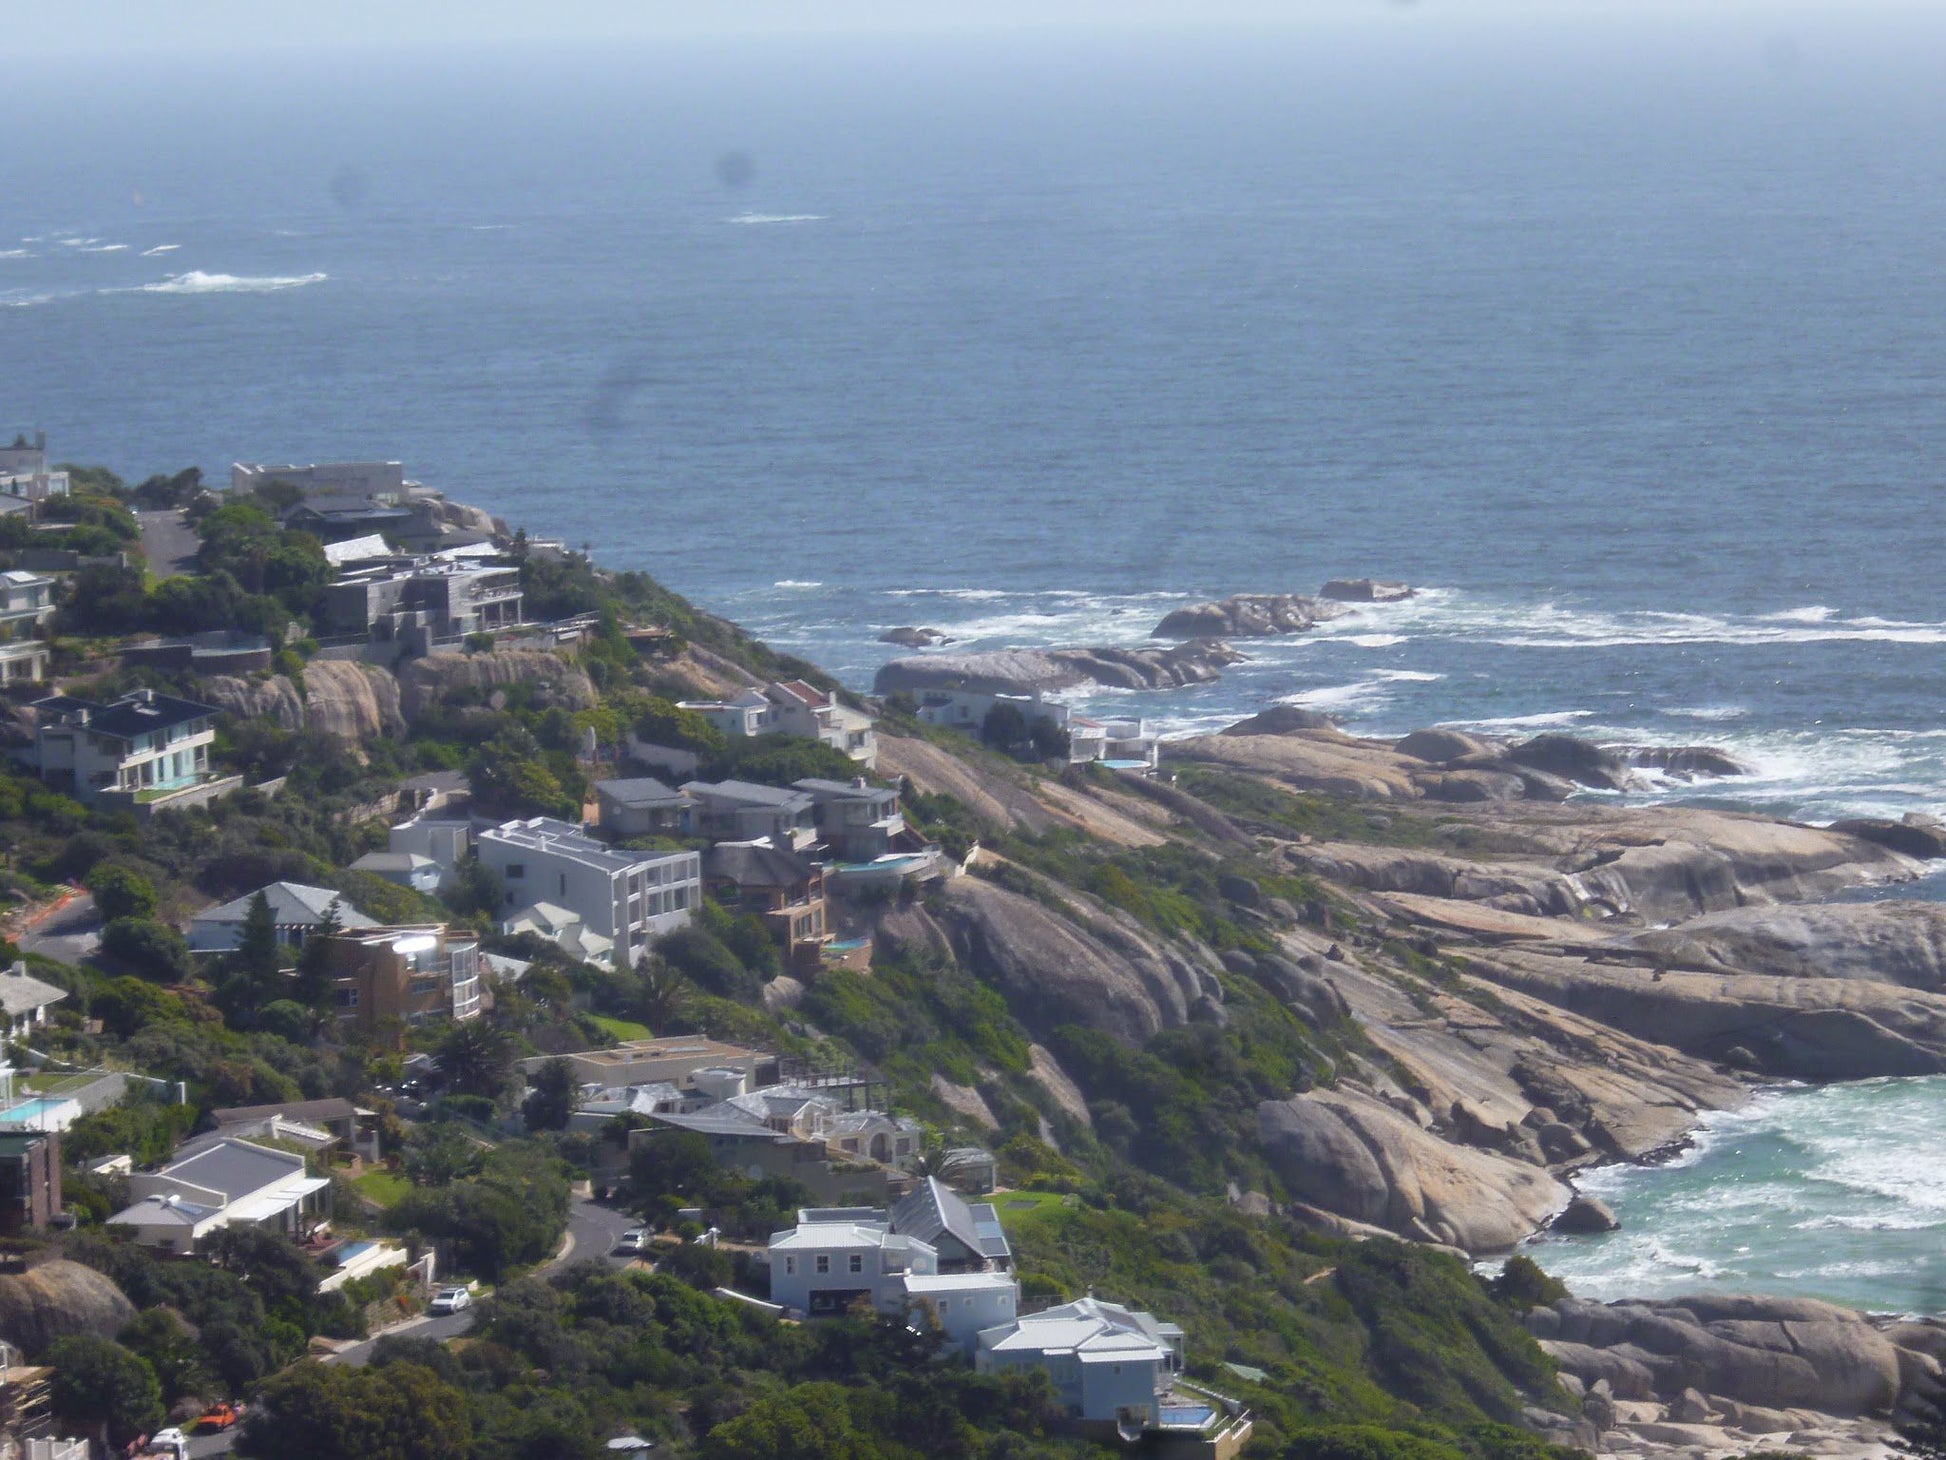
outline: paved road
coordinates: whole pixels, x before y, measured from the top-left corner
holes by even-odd
[[[76,965],[99,948],[100,915],[90,894],[82,893],[77,895],[61,910],[46,917],[15,940],[23,952],[37,953],[68,965]]]
[[[614,1253],[615,1244],[622,1232],[638,1224],[633,1216],[578,1198],[571,1207],[568,1240],[561,1253],[540,1269],[543,1273],[592,1256],[619,1268],[633,1259]],[[457,1314],[414,1319],[388,1329],[384,1336],[427,1338],[443,1342],[470,1331],[476,1313],[470,1309]],[[368,1363],[376,1338],[343,1349],[329,1361],[356,1367]]]
[[[143,548],[150,569],[158,578],[191,571],[200,543],[195,533],[187,524],[181,510],[138,511]]]

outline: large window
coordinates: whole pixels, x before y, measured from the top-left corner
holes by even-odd
[[[828,1274],[830,1270],[830,1258],[828,1254],[819,1254],[816,1258],[816,1272],[820,1275]]]

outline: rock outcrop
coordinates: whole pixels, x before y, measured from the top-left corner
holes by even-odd
[[[1319,595],[1322,599],[1344,602],[1394,602],[1414,596],[1415,590],[1406,583],[1365,578],[1352,580],[1334,579],[1323,585]]]
[[[1455,730],[1439,728],[1414,730],[1395,743],[1393,749],[1402,755],[1437,764],[1446,764],[1474,757],[1484,758],[1490,761],[1498,757],[1502,748],[1497,743]]]
[[[287,730],[315,729],[355,743],[401,733],[405,727],[399,682],[387,669],[354,661],[315,660],[305,666],[302,692],[290,677],[279,675],[260,680],[211,675],[200,682],[201,691],[212,704],[244,717],[266,719]]]
[[[1226,736],[1281,735],[1304,730],[1336,730],[1336,725],[1330,716],[1294,705],[1275,704],[1218,732]]]
[[[880,667],[873,685],[877,694],[945,689],[963,689],[985,693],[1027,694],[1064,689],[1091,683],[1113,688],[1152,690],[1181,687],[1218,680],[1223,668],[1245,657],[1220,642],[1194,640],[1167,648],[1091,648],[1025,649],[939,654],[895,659]]]
[[[1563,1369],[1589,1386],[1605,1381],[1616,1398],[1680,1400],[1692,1390],[1716,1413],[1724,1401],[1770,1409],[1804,1408],[1839,1415],[1884,1414],[1898,1399],[1903,1388],[1901,1349],[1857,1312],[1808,1299],[1704,1295],[1658,1303],[1603,1304],[1567,1299],[1527,1314],[1528,1328]]]
[[[38,1357],[58,1338],[81,1335],[111,1340],[138,1311],[112,1280],[92,1268],[67,1260],[54,1260],[19,1274],[0,1275],[0,1337],[31,1357]]]
[[[1513,746],[1506,751],[1506,759],[1593,789],[1621,791],[1631,789],[1636,783],[1628,762],[1615,753],[1576,737],[1559,734],[1543,734]]]
[[[961,877],[946,885],[937,917],[962,965],[1003,992],[1015,1013],[1038,1035],[1070,1022],[1090,1027],[1137,1046],[1164,1029],[1183,1025],[1197,1017],[1220,1017],[1221,986],[1213,973],[1113,913],[1074,900],[1060,914],[1040,902],[974,877]]]
[[[541,650],[499,649],[488,653],[435,655],[409,661],[399,672],[401,707],[406,720],[415,719],[427,709],[461,693],[475,697],[490,697],[493,692],[515,685],[527,686],[539,708],[558,707],[573,711],[593,708],[598,699],[586,672],[560,656]]]
[[[951,642],[949,637],[940,631],[927,627],[900,626],[879,635],[879,642],[907,648],[924,649]]]
[[[1350,1092],[1333,1091],[1262,1103],[1258,1109],[1259,1141],[1290,1192],[1304,1203],[1349,1219],[1475,1253],[1511,1248],[1568,1201],[1570,1192],[1543,1169],[1492,1152],[1444,1142],[1376,1100]]]
[[[1266,637],[1307,632],[1323,621],[1339,616],[1344,610],[1299,594],[1236,595],[1224,600],[1200,603],[1172,611],[1152,630],[1152,637],[1182,640],[1239,637]]]
[[[1801,978],[1861,979],[1934,992],[1946,991],[1946,904],[1883,901],[1733,909],[1694,918],[1673,928],[1646,931],[1631,940],[1669,966]]]
[[[1707,746],[1615,746],[1609,748],[1632,767],[1658,770],[1673,779],[1688,781],[1743,776],[1751,773],[1751,767],[1719,748]]]
[[[1946,858],[1946,828],[1932,818],[1909,813],[1904,819],[1863,818],[1833,822],[1831,830],[1858,837],[1919,860]]]

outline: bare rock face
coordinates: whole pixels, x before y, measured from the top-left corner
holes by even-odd
[[[1903,819],[1862,818],[1834,822],[1830,830],[1857,837],[1919,860],[1932,860],[1946,857],[1946,828],[1930,818],[1910,814]]]
[[[201,680],[201,691],[212,704],[243,717],[267,719],[285,730],[317,729],[354,743],[402,733],[405,721],[401,713],[399,683],[387,669],[355,662],[318,660],[305,666],[303,692],[288,676],[278,675],[261,681],[230,676],[211,676]]]
[[[1690,781],[1748,775],[1751,768],[1723,750],[1708,746],[1616,746],[1610,748],[1630,766],[1658,770],[1675,779]]]
[[[1280,735],[1307,730],[1333,730],[1337,726],[1329,716],[1294,705],[1276,704],[1219,732],[1227,736]]]
[[[1335,579],[1326,583],[1320,591],[1320,597],[1329,600],[1347,602],[1388,602],[1399,601],[1414,596],[1415,590],[1406,583],[1365,578],[1352,580]]]
[[[65,1259],[42,1264],[22,1274],[0,1276],[0,1337],[31,1356],[37,1356],[60,1337],[82,1335],[111,1340],[136,1314],[136,1309],[111,1279],[91,1268]]]
[[[1339,616],[1343,610],[1297,594],[1276,595],[1237,595],[1220,601],[1195,604],[1169,613],[1152,632],[1152,637],[1178,639],[1276,636],[1310,631],[1317,623]]]
[[[1314,1092],[1285,1102],[1265,1102],[1258,1108],[1259,1136],[1269,1158],[1292,1191],[1312,1206],[1417,1239],[1442,1243],[1474,1253],[1511,1249],[1569,1201],[1569,1190],[1541,1168],[1487,1151],[1446,1143],[1375,1099],[1349,1092]]]
[[[1615,753],[1576,737],[1558,734],[1543,734],[1511,747],[1506,753],[1508,759],[1590,788],[1609,790],[1628,790],[1635,784],[1628,762]]]
[[[1066,1023],[1078,1023],[1138,1046],[1163,1029],[1187,1024],[1205,993],[1205,983],[1215,983],[1183,955],[1101,911],[1074,902],[1063,916],[1034,900],[972,877],[963,877],[946,884],[940,919],[963,966],[1004,993],[1011,1007],[1031,1028],[1041,1032]]]
[[[1370,800],[1417,800],[1423,795],[1414,774],[1426,770],[1424,763],[1400,756],[1389,749],[1330,730],[1306,730],[1274,734],[1246,734],[1234,726],[1235,733],[1169,743],[1170,758],[1217,764],[1267,777],[1296,789]]]
[[[1063,689],[1086,683],[1126,689],[1166,689],[1211,682],[1221,677],[1221,670],[1244,657],[1220,642],[1194,640],[1167,648],[1089,648],[946,653],[891,660],[876,673],[873,689],[880,694],[950,689],[1022,694]]]
[[[1902,1386],[1901,1349],[1857,1312],[1806,1299],[1711,1295],[1683,1297],[1664,1304],[1598,1304],[1569,1298],[1528,1314],[1527,1325],[1555,1361],[1590,1387],[1605,1379],[1617,1398],[1660,1398],[1679,1405],[1690,1392],[1766,1409],[1804,1408],[1837,1415],[1882,1414],[1899,1398]]]
[[[543,708],[561,707],[575,712],[595,707],[597,695],[585,672],[562,658],[542,650],[503,650],[471,655],[435,655],[409,661],[399,674],[401,708],[408,721],[456,693],[466,691],[483,694],[514,684],[532,685],[538,703]]]
[[[1675,966],[1800,978],[1859,979],[1936,992],[1946,990],[1946,906],[1930,903],[1891,901],[1853,904],[1818,904],[1734,909],[1700,916],[1673,928],[1643,932],[1633,941]]]
[[[1455,730],[1434,728],[1414,730],[1392,746],[1400,754],[1437,764],[1456,762],[1470,756],[1497,757],[1501,748],[1493,742]]]
[[[1567,1233],[1601,1233],[1617,1230],[1620,1225],[1611,1208],[1599,1199],[1578,1193],[1569,1204],[1555,1219],[1552,1225],[1554,1230]]]
[[[463,530],[504,537],[508,535],[505,523],[495,518],[483,508],[440,498],[435,505],[435,514],[440,522]]]

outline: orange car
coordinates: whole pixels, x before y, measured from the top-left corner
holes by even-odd
[[[235,1426],[243,1416],[243,1406],[223,1402],[211,1406],[197,1419],[195,1427],[200,1430],[210,1430],[223,1431]]]

